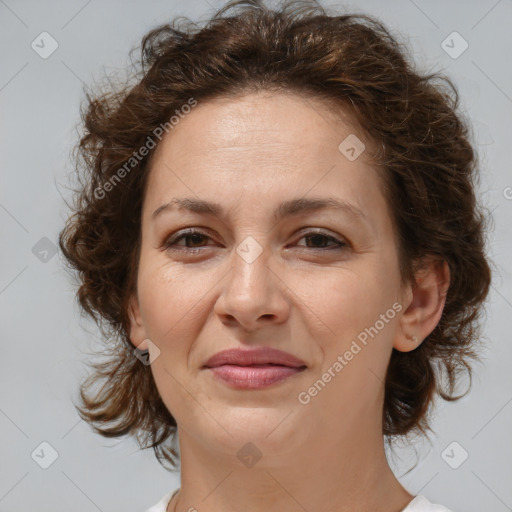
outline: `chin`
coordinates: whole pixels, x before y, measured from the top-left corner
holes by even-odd
[[[298,449],[307,442],[306,433],[308,429],[298,428],[297,422],[299,418],[298,414],[293,412],[292,404],[288,407],[281,405],[273,407],[266,406],[252,407],[230,407],[228,412],[219,409],[211,414],[215,418],[219,418],[220,425],[213,420],[214,428],[209,418],[205,430],[205,436],[211,439],[212,445],[225,451],[238,453],[247,443],[251,443],[264,454],[277,454]]]

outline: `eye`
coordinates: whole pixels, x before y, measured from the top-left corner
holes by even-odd
[[[200,231],[194,229],[190,229],[186,231],[179,232],[165,241],[164,242],[163,247],[170,250],[184,250],[193,253],[200,252],[201,242],[205,239],[211,238],[206,234]],[[176,244],[181,240],[185,240],[185,246]],[[192,245],[187,244],[187,241],[190,241]],[[175,249],[175,247],[180,247],[183,249]]]
[[[212,240],[209,235],[196,229],[191,229],[179,232],[165,240],[162,245],[164,249],[174,251],[184,251],[190,253],[197,253],[201,252],[201,248],[207,245],[207,240]],[[311,241],[305,245],[297,244],[298,246],[315,251],[324,251],[340,250],[349,245],[333,236],[320,231],[310,231],[303,234],[299,240],[305,239]],[[179,244],[183,240],[185,244]]]
[[[302,236],[299,240],[305,239],[310,240],[313,246],[306,244],[307,247],[312,249],[321,251],[332,250],[339,250],[348,245],[344,241],[340,240],[333,236],[319,231],[310,231]],[[326,243],[328,243],[331,242],[331,246],[326,247]],[[314,245],[319,245],[322,247],[314,247]]]

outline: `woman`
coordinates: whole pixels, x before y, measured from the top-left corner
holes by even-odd
[[[323,511],[439,512],[449,510],[403,488],[387,464],[384,444],[401,435],[428,431],[427,413],[436,394],[451,400],[461,369],[470,373],[478,335],[478,319],[491,282],[483,237],[485,221],[475,197],[476,157],[458,106],[457,90],[446,77],[417,75],[400,45],[378,21],[366,16],[326,14],[317,4],[291,2],[274,11],[255,1],[227,3],[205,27],[164,25],[147,34],[142,43],[142,72],[135,85],[90,99],[84,116],[86,131],[80,142],[83,179],[73,215],[60,235],[61,250],[80,275],[79,303],[118,344],[104,347],[111,354],[82,385],[79,412],[102,436],[134,435],[142,447],[152,447],[161,463],[181,464],[181,485],[148,511]],[[91,388],[100,381],[105,383],[94,395]]]

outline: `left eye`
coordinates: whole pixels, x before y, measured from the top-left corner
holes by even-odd
[[[208,236],[198,231],[189,231],[170,238],[165,244],[166,247],[170,247],[177,246],[177,242],[183,240],[192,240],[192,243],[200,243],[201,238],[209,238]],[[185,244],[186,248],[190,248],[188,244]]]
[[[184,250],[190,252],[198,252],[204,245],[203,239],[211,239],[208,235],[200,231],[194,230],[188,230],[190,231],[179,233],[171,237],[164,242],[164,248],[171,250]],[[330,235],[320,232],[310,232],[302,235],[299,240],[305,239],[310,241],[310,244],[306,243],[306,248],[323,251],[340,249],[348,245],[346,243]],[[185,241],[185,245],[179,245],[178,241]],[[331,241],[332,246],[327,246],[325,245]],[[314,247],[314,245],[319,245],[322,247]],[[191,242],[192,246],[187,243],[187,241]]]
[[[343,242],[332,236],[319,232],[312,232],[302,236],[301,238],[308,239],[315,243],[319,244],[323,241],[327,242],[331,242],[335,245],[327,248],[323,242],[322,247],[312,247],[308,246],[308,247],[319,250],[324,250],[328,249],[330,250],[335,249],[339,249],[347,245]]]

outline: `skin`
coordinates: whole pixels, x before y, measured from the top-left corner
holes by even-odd
[[[392,348],[403,351],[414,350],[439,322],[449,281],[448,265],[429,264],[418,276],[418,287],[400,281],[395,230],[376,169],[368,163],[367,152],[350,162],[337,147],[352,132],[365,139],[345,115],[336,115],[325,103],[291,93],[261,92],[200,102],[162,141],[152,154],[151,169],[142,209],[142,241],[137,290],[130,303],[131,342],[152,354],[151,370],[165,405],[177,420],[181,458],[181,490],[167,510],[188,511],[193,507],[201,512],[260,511],[300,512],[401,511],[414,498],[398,483],[385,458],[381,419],[384,395],[384,378]],[[287,380],[260,390],[234,390],[201,368],[209,357],[225,348],[269,346],[284,350],[304,360],[308,368]],[[371,326],[397,302],[402,308],[307,405],[298,402],[298,393],[308,390],[366,328]],[[274,222],[271,212],[286,199],[332,196],[351,203],[364,213],[366,223],[342,211],[327,209],[300,214]],[[222,204],[230,218],[175,210],[150,218],[155,209],[175,197],[194,197]],[[261,245],[262,253],[249,264],[235,250],[250,235]],[[206,236],[178,241],[173,252],[163,244],[173,234],[191,226],[201,230]],[[236,454],[249,441],[257,447],[262,458],[248,468]],[[313,230],[319,230],[348,244],[334,251],[332,240],[306,237]],[[187,255],[187,246],[200,252]]]

